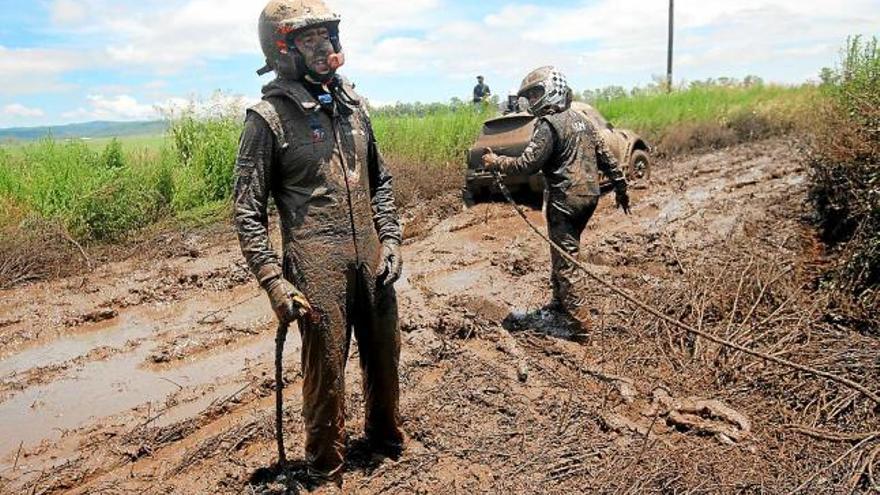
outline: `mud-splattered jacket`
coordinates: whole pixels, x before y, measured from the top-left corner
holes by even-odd
[[[537,120],[530,142],[519,157],[500,157],[496,165],[504,173],[526,175],[542,170],[551,196],[555,201],[564,200],[564,196],[573,196],[600,195],[598,172],[600,169],[618,188],[626,186],[625,178],[616,159],[592,123],[573,108],[562,112],[541,117]]]
[[[251,270],[262,283],[283,271],[284,276],[308,296],[327,278],[333,278],[350,269],[364,270],[375,277],[381,258],[381,242],[389,240],[401,241],[401,232],[392,189],[392,178],[379,151],[365,105],[359,105],[352,88],[340,80],[350,98],[334,98],[333,111],[327,111],[301,83],[278,79],[263,88],[263,101],[248,110],[235,169],[234,218],[242,250]],[[271,194],[279,211],[283,246],[283,262],[279,260],[269,241],[267,205]]]

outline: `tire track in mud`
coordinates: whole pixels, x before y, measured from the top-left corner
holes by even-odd
[[[600,291],[589,288],[595,319],[594,337],[580,344],[558,339],[568,334],[542,307],[549,297],[549,250],[527,233],[505,204],[484,204],[436,223],[431,230],[405,242],[406,272],[398,285],[404,341],[401,370],[403,427],[411,439],[406,455],[394,463],[352,449],[344,492],[533,491],[603,490],[591,480],[598,474],[622,487],[633,464],[633,450],[658,449],[690,471],[727,469],[713,460],[687,459],[690,449],[721,453],[718,443],[646,421],[662,441],[646,444],[638,434],[608,426],[612,414],[642,428],[655,385],[667,380],[649,369],[662,358],[641,355],[638,343],[627,340],[633,316]],[[37,335],[31,327],[63,321],[62,315],[12,310],[0,316],[0,335],[15,334],[14,343],[1,348],[0,378],[15,373],[20,390],[0,404],[0,420],[32,410],[27,403],[33,396],[49,400],[37,410],[89,401],[90,417],[64,419],[65,432],[33,427],[15,471],[10,470],[19,441],[0,443],[0,490],[34,489],[36,493],[248,493],[262,493],[266,486],[248,483],[254,473],[274,463],[271,312],[262,296],[237,305],[259,291],[252,282],[232,276],[239,256],[233,237],[229,235],[195,261],[175,258],[162,268],[140,270],[128,287],[124,281],[131,264],[121,263],[89,277],[92,294],[76,294],[78,278],[9,292],[15,300],[24,301],[35,292],[57,290],[65,314],[83,314],[110,300],[120,312],[113,320]],[[775,195],[801,192],[803,173],[779,142],[768,142],[687,158],[660,168],[650,189],[634,191],[634,216],[622,217],[605,198],[584,236],[582,257],[598,272],[617,278],[631,288],[658,283],[687,269],[677,252],[716,249],[742,230],[747,220],[762,219]],[[303,445],[298,374],[298,342],[287,344],[286,426],[289,455],[298,459]],[[362,426],[359,372],[355,353],[348,367],[348,431],[356,441]],[[781,468],[740,470],[744,483],[780,476]],[[752,444],[738,453],[756,465],[771,454]],[[74,390],[64,396],[47,394],[41,387]],[[127,378],[150,383],[144,389],[125,384]],[[89,395],[97,389],[107,393],[106,404]],[[517,367],[524,360],[530,370],[524,382]],[[543,224],[540,211],[531,211],[530,218]],[[161,280],[171,280],[176,289],[163,289]],[[191,272],[222,275],[188,277]],[[114,352],[100,356],[103,347]]]

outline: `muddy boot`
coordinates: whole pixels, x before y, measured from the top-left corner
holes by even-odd
[[[390,441],[374,438],[367,436],[367,445],[371,452],[390,459],[396,461],[400,459],[405,449],[405,441]]]
[[[570,320],[571,341],[582,342],[587,340],[589,336],[591,327],[591,316],[588,308],[584,304],[577,307],[571,308],[566,312],[569,320]]]
[[[302,474],[304,483],[307,488],[311,490],[315,490],[328,485],[340,488],[343,486],[343,473],[341,468],[329,473],[318,469],[312,466],[307,466]]]

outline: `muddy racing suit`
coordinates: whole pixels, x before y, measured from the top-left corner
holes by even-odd
[[[236,167],[235,196],[235,223],[243,252],[251,270],[263,284],[279,273],[304,293],[314,310],[311,318],[303,318],[299,323],[302,339],[303,411],[306,433],[306,460],[319,470],[331,475],[340,472],[343,463],[345,378],[344,373],[352,331],[358,342],[366,410],[365,426],[368,439],[392,447],[402,445],[398,408],[399,393],[398,368],[400,345],[395,288],[376,282],[383,242],[401,242],[401,231],[394,203],[392,180],[377,147],[367,112],[346,82],[344,99],[335,94],[322,105],[302,83],[278,79],[264,88],[263,101],[248,110]],[[270,195],[274,198],[280,218],[283,253],[281,262],[271,246],[267,226],[267,204]]]
[[[576,258],[579,251],[580,237],[597,206],[600,193],[598,170],[602,171],[614,184],[616,189],[625,191],[626,182],[616,159],[591,123],[576,110],[569,109],[562,112],[543,116],[538,119],[530,142],[520,157],[499,157],[494,167],[507,174],[522,175],[543,171],[548,191],[547,220],[549,235],[552,241]],[[583,300],[576,289],[581,282],[581,275],[573,265],[551,248],[553,302],[580,319]]]

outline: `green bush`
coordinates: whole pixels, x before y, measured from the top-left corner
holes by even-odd
[[[173,139],[173,145],[181,166],[190,169],[184,176],[198,175],[197,184],[201,191],[190,190],[188,194],[210,201],[226,199],[231,195],[233,171],[238,144],[242,128],[241,117],[237,114],[227,114],[200,119],[191,108],[171,123],[170,132]]]
[[[101,156],[101,160],[105,168],[113,170],[119,169],[125,167],[125,160],[121,144],[118,139],[114,137],[106,146]]]

